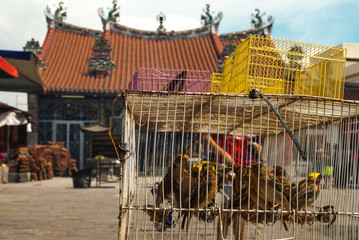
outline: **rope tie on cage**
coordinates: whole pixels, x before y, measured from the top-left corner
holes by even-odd
[[[264,99],[276,115],[278,119],[279,119],[283,126],[286,130],[295,144],[303,160],[306,161],[307,159],[307,158],[303,150],[298,141],[291,130],[285,122],[281,115],[267,97],[259,90],[255,88],[250,91],[249,96],[252,100],[253,99],[257,98],[256,93],[258,93],[262,99]]]

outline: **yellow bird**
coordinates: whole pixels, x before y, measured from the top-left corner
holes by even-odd
[[[316,172],[314,173],[309,174],[307,178],[300,181],[298,185],[292,189],[292,205],[293,209],[299,211],[303,210],[308,206],[312,205],[319,195],[320,191],[320,184],[322,177],[321,173]]]

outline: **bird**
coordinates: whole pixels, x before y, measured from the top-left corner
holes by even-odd
[[[290,182],[287,178],[287,176],[286,172],[283,168],[282,166],[275,166],[273,170],[271,169],[269,170],[272,170],[274,175],[276,179],[276,188],[280,191],[281,191],[284,196],[288,201],[290,204],[290,195],[292,186]],[[289,205],[287,210],[291,209],[290,208]]]
[[[298,185],[293,188],[291,196],[292,198],[292,206],[294,210],[299,211],[303,210],[308,206],[312,205],[319,195],[320,191],[320,184],[322,177],[321,173],[315,172],[310,174],[309,173],[308,177],[300,181]]]
[[[250,177],[248,178],[243,178],[243,179],[249,187],[249,192],[250,197],[258,206],[260,208],[265,210],[273,208],[281,204],[284,209],[290,210],[289,205],[289,201],[288,197],[282,194],[282,183],[276,177],[273,170],[267,169],[264,164],[256,162],[250,165],[249,169]]]
[[[182,195],[184,200],[185,200],[183,205],[181,206],[187,206],[188,208],[188,201],[190,194],[190,193],[194,191],[194,189],[198,187],[198,180],[200,177],[199,175],[204,165],[210,164],[214,164],[204,160],[199,163],[196,163],[192,165],[191,170],[185,170],[186,176],[183,181],[185,186],[190,185],[190,187],[184,190]],[[180,215],[183,215],[182,226],[181,228],[184,229],[188,214],[185,211],[184,213],[180,213]]]
[[[282,168],[284,167],[277,165],[279,166],[275,166],[274,169],[273,169],[276,180],[276,186],[279,191],[283,194],[283,199],[287,199],[290,205],[291,201],[291,190],[292,186],[290,182],[289,180],[288,182],[287,175],[285,169]],[[288,225],[286,223],[286,219],[288,222],[289,218],[289,215],[287,214],[283,214],[281,218],[282,223],[286,231],[289,231]],[[290,210],[292,206],[288,206],[288,211]],[[273,220],[274,223],[277,220]],[[269,220],[271,219],[269,218],[268,218]],[[280,185],[280,189],[279,187]]]
[[[228,181],[229,177],[227,168],[222,168],[218,166],[218,164],[202,161],[198,167],[198,173],[197,186],[193,190],[190,195],[185,205],[183,205],[187,208],[194,208],[198,209],[205,208],[214,200],[216,194],[223,186],[223,181]],[[198,211],[194,212],[189,212],[185,211],[181,214],[183,217],[182,228],[184,228],[185,222],[187,219],[187,231],[192,215],[199,216]]]
[[[248,203],[249,198],[248,197],[248,186],[243,182],[243,178],[248,177],[248,173],[247,173],[245,168],[244,168],[239,165],[233,165],[233,172],[234,174],[232,182],[232,194],[230,198],[224,206],[224,209],[233,209],[248,210],[250,205],[254,203]],[[222,236],[218,236],[219,239],[226,239],[228,233],[229,227],[233,220],[234,224],[233,228],[235,235],[239,235],[238,226],[236,223],[236,221],[240,220],[241,212],[223,212],[221,219],[218,223],[217,229],[218,229],[217,233],[222,233]],[[244,234],[244,229],[241,228],[241,234]],[[242,227],[245,225],[243,217],[242,223]],[[220,228],[223,227],[223,229]]]
[[[162,202],[163,204],[165,200],[169,200],[173,203],[174,207],[179,208],[182,200],[180,202],[182,191],[181,193],[181,188],[185,189],[186,183],[182,184],[182,181],[187,178],[186,175],[189,175],[185,171],[187,163],[189,159],[189,156],[185,154],[178,154],[175,159],[172,165],[168,167],[167,173],[165,175],[163,179],[159,185],[157,192],[156,207],[159,207]]]
[[[158,231],[164,231],[169,227],[174,227],[177,221],[172,215],[172,211],[170,209],[164,210],[166,209],[159,209],[155,210],[155,206],[153,205],[145,205],[140,209],[145,212],[146,212],[150,219],[150,221],[154,222],[155,226]]]
[[[165,213],[165,209],[158,210],[154,210],[155,206],[153,205],[144,205],[142,209],[141,210],[147,213],[147,214],[150,218],[150,221],[154,222],[158,222],[158,223],[166,221],[164,219]]]
[[[284,194],[284,189],[283,185],[290,186],[290,182],[283,184],[284,178],[276,178],[275,172],[279,172],[281,169],[277,167],[277,170],[273,169],[267,169],[265,165],[256,161],[255,163],[251,163],[248,168],[249,176],[242,179],[248,187],[249,185],[249,194],[248,192],[250,198],[248,204],[250,205],[250,209],[265,210],[271,210],[276,212],[270,213],[265,214],[257,213],[255,217],[249,218],[250,221],[263,222],[265,219],[267,223],[271,222],[274,223],[280,218],[285,230],[289,230],[287,225],[284,220],[282,213],[281,215],[282,210],[290,211],[290,199],[289,195]]]

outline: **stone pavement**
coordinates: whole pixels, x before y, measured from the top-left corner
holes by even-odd
[[[80,240],[85,239],[117,239],[118,229],[118,194],[119,190],[118,183],[102,183],[100,188],[93,187],[86,189],[73,188],[72,178],[56,178],[40,182],[14,183],[0,184],[0,240],[12,239],[17,240],[37,239],[35,240],[70,239]],[[207,228],[203,222],[198,223],[195,217],[191,222],[191,233],[181,230],[179,223],[175,228],[169,229],[162,233],[155,231],[152,223],[144,212],[139,210],[131,210],[132,214],[129,231],[129,239],[216,239],[213,230],[218,226],[216,222],[208,223]],[[358,239],[359,229],[359,219],[352,217],[339,216],[333,226],[329,227],[327,223],[316,223],[312,225],[296,225],[296,239]],[[253,239],[257,236],[260,240],[293,236],[293,224],[289,225],[290,231],[286,232],[279,221],[273,226],[260,224],[256,226],[248,222],[246,229],[247,239]],[[358,189],[323,189],[317,203],[328,201],[329,195],[343,196],[344,191],[351,196],[358,196]],[[134,201],[134,205],[143,206],[147,195],[147,199],[151,199],[149,183],[145,184],[144,179],[139,179],[136,187],[139,199]],[[332,202],[338,210],[343,209],[344,205],[340,202]],[[358,207],[357,202],[352,202],[350,210],[357,211],[353,206]],[[94,180],[90,186],[95,186]]]
[[[87,189],[73,188],[72,178],[53,178],[55,179],[38,182],[16,183],[0,184],[0,239],[22,239],[37,239],[41,240],[58,239],[117,239],[118,225],[118,183],[105,183],[101,184],[101,188],[95,188],[95,180],[91,184],[92,187]]]

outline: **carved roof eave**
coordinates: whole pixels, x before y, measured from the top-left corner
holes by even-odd
[[[102,31],[86,28],[81,27],[67,23],[59,21],[55,19],[45,10],[44,12],[48,26],[48,28],[50,23],[52,20],[55,24],[55,28],[58,29],[75,33],[82,34],[90,36],[96,37],[102,34]]]
[[[98,8],[98,13],[103,23],[110,23],[111,31],[112,33],[119,34],[131,37],[146,39],[157,39],[161,38],[168,39],[172,39],[195,38],[203,36],[207,36],[212,33],[216,33],[219,24],[223,17],[221,12],[213,23],[197,28],[183,31],[169,31],[164,34],[160,34],[156,31],[151,31],[141,30],[125,26],[107,19],[102,8]]]
[[[235,37],[239,39],[248,37],[250,35],[266,35],[265,31],[268,31],[268,34],[269,36],[274,22],[274,18],[272,18],[272,19],[268,24],[261,26],[263,27],[255,28],[238,32],[233,32],[219,35],[220,39],[223,41],[225,41],[231,39]]]

